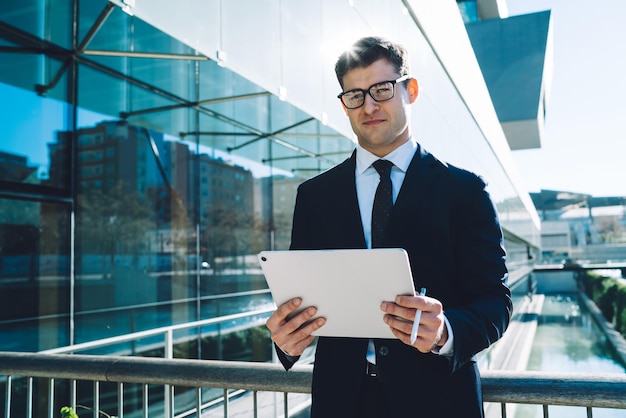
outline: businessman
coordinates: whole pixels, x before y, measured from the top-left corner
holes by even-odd
[[[339,57],[335,69],[342,92],[338,98],[359,141],[350,159],[300,185],[296,200],[290,250],[395,247],[404,248],[409,256],[416,289],[427,288],[426,296],[402,296],[380,303],[384,319],[396,339],[318,338],[315,356],[312,390],[312,417],[366,417],[379,418],[418,417],[471,418],[484,416],[479,372],[473,356],[500,338],[508,325],[512,309],[501,229],[496,211],[481,177],[440,161],[419,145],[411,130],[410,111],[419,94],[418,81],[410,75],[407,53],[403,46],[383,38],[367,37],[361,39]],[[288,370],[315,338],[311,333],[324,325],[326,319],[316,316],[316,307],[307,307],[294,317],[288,315],[300,307],[301,299],[295,298],[278,307],[267,322],[279,359]],[[416,341],[411,344],[411,326],[418,310],[422,312]],[[359,295],[345,294],[346,306]]]

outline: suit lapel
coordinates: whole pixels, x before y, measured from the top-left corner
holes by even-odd
[[[346,160],[337,167],[336,173],[331,186],[331,194],[327,197],[337,203],[333,207],[340,208],[334,216],[332,221],[336,226],[337,232],[342,231],[346,234],[344,238],[350,241],[350,246],[354,248],[366,248],[357,196],[355,175],[356,161],[356,152],[353,152],[350,158]]]

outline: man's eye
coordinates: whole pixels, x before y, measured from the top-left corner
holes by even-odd
[[[390,90],[390,88],[386,86],[382,86],[375,89],[374,92],[375,95],[382,95],[388,93]]]
[[[346,97],[348,100],[355,101],[361,100],[363,96],[363,93],[361,92],[352,92],[354,93],[347,94]]]

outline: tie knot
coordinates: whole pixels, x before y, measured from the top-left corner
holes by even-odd
[[[394,164],[390,161],[382,159],[375,161],[372,165],[377,171],[382,179],[390,176],[390,172],[393,165]]]

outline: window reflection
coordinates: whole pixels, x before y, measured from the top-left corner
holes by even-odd
[[[67,130],[66,120],[63,116],[68,108],[67,104],[56,100],[38,97],[34,92],[26,91],[0,82],[0,96],[7,99],[0,101],[0,112],[5,120],[13,122],[4,126],[0,147],[0,182],[6,182],[27,185],[50,187],[63,190],[69,194],[69,149],[59,146],[56,132]]]
[[[76,230],[77,342],[152,328],[168,323],[179,323],[206,317],[207,308],[197,312],[197,301],[203,297],[209,311],[222,315],[239,312],[242,306],[215,299],[216,295],[267,288],[263,276],[257,271],[255,254],[270,245],[269,234],[273,224],[271,206],[268,194],[274,179],[270,177],[255,178],[253,170],[223,159],[212,151],[123,121],[104,121],[77,131],[77,191]],[[247,307],[267,305],[269,295],[258,298],[249,298]],[[292,204],[280,206],[288,211],[280,220],[291,218]],[[65,144],[71,135],[59,133],[60,144]],[[298,184],[291,181],[293,189]]]

